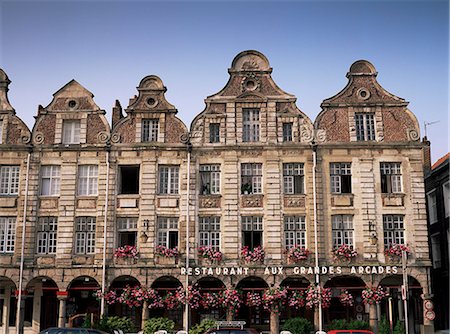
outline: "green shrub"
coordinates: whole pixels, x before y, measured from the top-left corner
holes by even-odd
[[[91,314],[89,313],[87,313],[83,323],[82,326],[82,328],[92,328],[91,318]]]
[[[394,328],[393,333],[394,334],[405,334],[405,329],[402,321],[397,321],[397,322]]]
[[[101,318],[99,322],[94,325],[95,328],[111,333],[112,333],[114,329],[121,330],[125,333],[129,332],[133,332],[135,331],[135,327],[131,319],[130,319],[126,317],[110,316],[106,316],[106,317]]]
[[[301,318],[297,317],[298,318],[292,318],[287,320],[282,327],[282,330],[289,331],[293,334],[308,334],[315,329],[312,323],[305,318]]]
[[[152,334],[157,331],[160,330],[164,330],[169,331],[173,330],[173,329],[175,325],[174,321],[171,320],[167,318],[161,317],[157,318],[152,318],[145,321],[144,328],[144,334]]]
[[[387,317],[383,317],[379,323],[378,330],[378,334],[390,334],[390,327],[389,323],[386,318]]]
[[[371,329],[370,325],[366,322],[361,320],[351,320],[348,324],[349,327],[347,328],[354,330],[369,330]]]
[[[328,326],[328,330],[340,330],[349,329],[347,321],[344,319],[335,319],[331,321],[331,322]]]
[[[203,319],[200,324],[197,324],[191,327],[189,331],[189,334],[202,334],[204,333],[211,328],[215,327],[216,323],[216,320],[212,319]]]

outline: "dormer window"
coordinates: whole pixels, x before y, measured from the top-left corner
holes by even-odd
[[[375,141],[375,126],[374,113],[355,113],[355,117],[356,135],[357,141]]]
[[[142,120],[142,142],[154,142],[158,141],[158,137],[159,121],[158,119],[146,119]]]
[[[293,141],[292,132],[293,123],[283,123],[283,129],[282,127],[283,135],[283,142],[291,142]]]
[[[259,109],[253,108],[247,108],[243,110],[243,139],[242,137],[243,142],[258,142],[260,134],[260,118]]]
[[[209,142],[212,143],[219,143],[220,141],[220,124],[218,123],[210,123],[209,126]]]
[[[65,144],[80,144],[80,120],[64,120],[63,122],[62,137],[62,143]]]

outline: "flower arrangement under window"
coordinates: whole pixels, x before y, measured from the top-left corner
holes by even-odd
[[[264,308],[270,311],[277,313],[279,313],[283,305],[287,300],[288,290],[284,287],[277,287],[279,288],[270,289],[266,290],[263,295],[262,299]]]
[[[129,258],[136,259],[138,256],[138,251],[136,247],[137,246],[126,245],[125,246],[119,247],[114,250],[114,256],[117,258]]]
[[[169,248],[165,246],[161,245],[157,245],[155,248],[155,254],[159,256],[162,256],[170,258],[175,258],[179,256],[179,252],[177,248]]]
[[[222,307],[223,304],[222,295],[221,293],[208,292],[203,294],[201,303],[204,309],[216,309]]]
[[[232,311],[230,312],[236,313],[240,307],[242,303],[242,299],[240,294],[237,290],[231,289],[227,289],[222,292],[222,307],[223,307]]]
[[[199,256],[203,258],[208,259],[211,261],[218,262],[219,264],[222,260],[223,256],[222,252],[219,251],[210,246],[202,246],[198,247],[198,252]]]
[[[393,257],[402,257],[402,253],[403,251],[407,253],[405,254],[409,254],[411,251],[409,247],[407,245],[403,244],[392,244],[387,248],[386,248],[384,252],[386,256]]]
[[[262,305],[262,298],[261,293],[257,292],[247,292],[246,297],[246,302],[245,304],[249,307],[258,307]]]
[[[352,306],[354,305],[354,301],[353,296],[348,292],[350,291],[343,289],[339,297],[339,299],[342,305],[347,306]]]
[[[308,249],[301,246],[296,245],[286,250],[288,259],[293,262],[296,263],[307,260],[310,254],[310,252]]]
[[[318,308],[321,302],[321,307],[323,308],[327,308],[330,306],[331,300],[331,289],[329,288],[315,287],[314,285],[310,285],[306,291],[306,307],[310,309],[313,308]]]
[[[297,309],[299,309],[305,306],[305,296],[302,290],[293,290],[288,300],[288,305]]]
[[[380,303],[382,299],[386,297],[389,294],[380,286],[377,287],[379,288],[367,288],[362,291],[362,297],[364,304],[370,304],[368,305],[376,304]]]
[[[332,253],[336,261],[343,260],[347,261],[351,261],[351,259],[357,256],[357,251],[351,246],[347,244],[343,244],[343,245],[333,249]]]
[[[241,248],[241,255],[243,259],[247,262],[263,262],[265,257],[265,253],[262,247],[260,246],[255,247],[252,252],[247,245]]]

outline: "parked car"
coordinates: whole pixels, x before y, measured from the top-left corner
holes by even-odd
[[[107,333],[96,329],[78,328],[49,328],[40,332],[39,334],[109,334]]]
[[[213,328],[209,330],[204,334],[259,334],[259,332],[252,328],[221,328],[217,329]]]
[[[331,330],[326,333],[328,334],[373,334],[375,333],[369,330]]]

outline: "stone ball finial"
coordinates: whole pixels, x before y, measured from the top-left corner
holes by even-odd
[[[347,72],[347,77],[353,75],[372,75],[376,76],[377,72],[373,64],[366,60],[358,60],[352,64],[348,73]]]
[[[257,51],[253,50],[248,50],[240,53],[235,57],[233,61],[231,66],[230,71],[238,72],[243,71],[271,71],[270,65],[268,59],[261,53]]]

